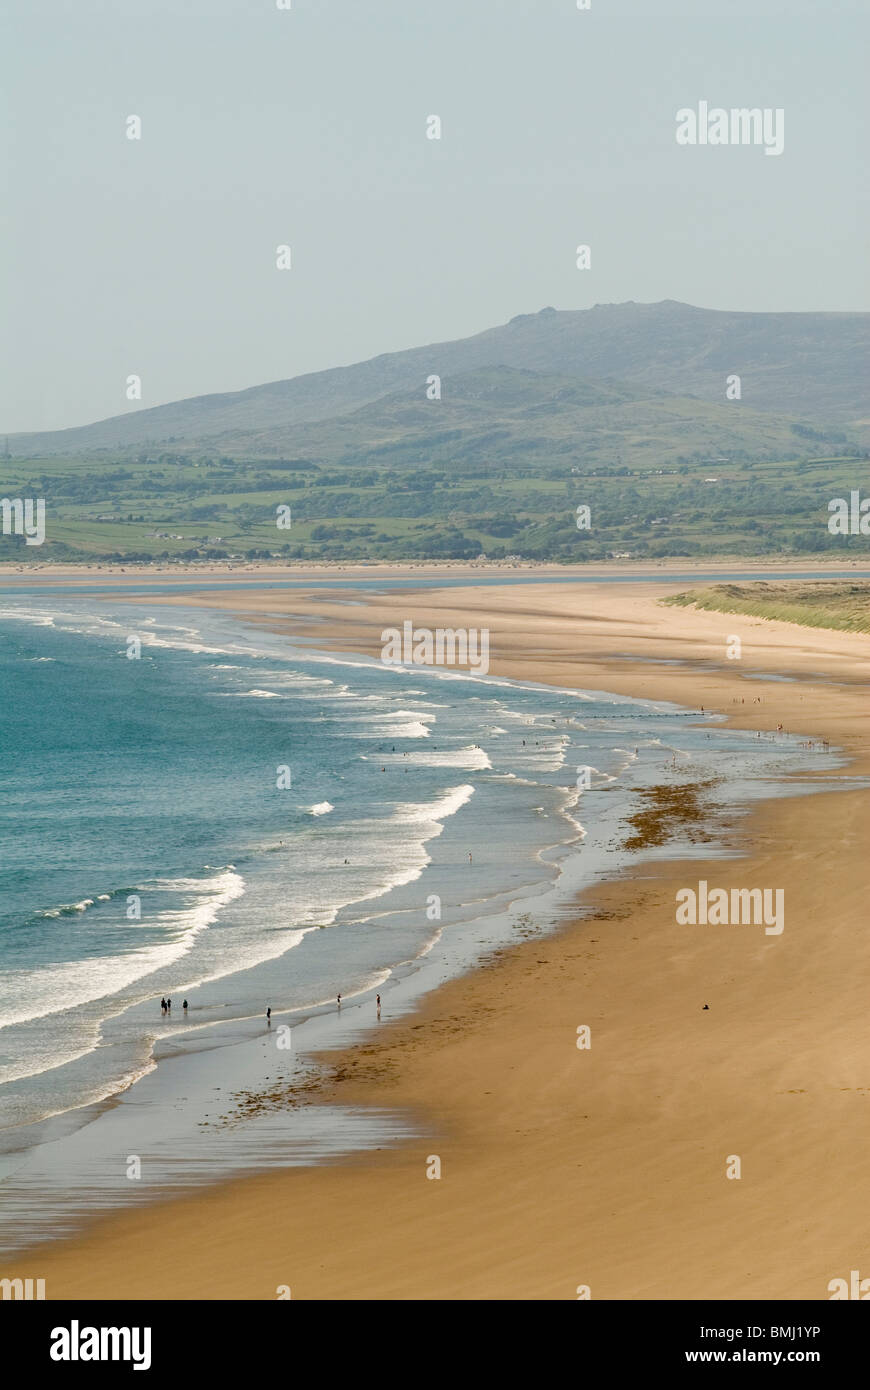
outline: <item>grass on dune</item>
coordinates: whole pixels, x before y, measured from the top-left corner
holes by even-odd
[[[669,596],[662,600],[665,604],[748,615],[826,629],[870,633],[870,582],[847,582],[839,580],[722,583]]]

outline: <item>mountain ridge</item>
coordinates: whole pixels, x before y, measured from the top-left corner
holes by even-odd
[[[223,434],[302,426],[339,417],[416,384],[423,391],[429,375],[454,376],[481,368],[508,367],[642,388],[716,404],[724,402],[726,376],[740,375],[743,401],[755,411],[790,415],[820,424],[848,424],[867,412],[862,402],[866,379],[870,313],[840,311],[757,313],[750,311],[710,310],[668,299],[651,304],[628,301],[580,310],[558,310],[550,306],[464,338],[381,354],[361,362],[225,392],[196,396],[130,412],[66,430],[9,434],[9,453],[16,457],[90,452],[99,449],[128,449],[167,442],[206,445]]]

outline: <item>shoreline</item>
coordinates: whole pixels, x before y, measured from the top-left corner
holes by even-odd
[[[186,577],[208,579],[250,578],[257,581],[333,577],[354,580],[415,575],[480,578],[490,575],[507,578],[514,575],[551,577],[555,583],[561,578],[656,577],[753,570],[762,574],[772,572],[828,575],[839,570],[870,578],[870,558],[845,555],[841,558],[820,558],[715,556],[703,560],[696,557],[594,562],[572,565],[530,561],[376,561],[368,564],[310,560],[281,564],[253,560],[223,561],[133,562],[125,565],[111,562],[41,562],[35,559],[26,565],[10,561],[0,561],[0,591],[12,581],[33,580],[38,584],[81,579],[114,581],[123,577],[126,586],[143,580],[150,583]]]
[[[673,882],[680,860],[669,858],[644,864],[620,878],[597,885],[584,895],[594,897],[593,911],[599,914],[559,929],[556,934],[537,937],[525,944],[497,952],[494,961],[443,986],[425,1000],[408,1022],[389,1023],[384,1031],[385,1041],[364,1049],[352,1048],[346,1053],[325,1053],[326,1063],[341,1074],[322,1102],[369,1106],[382,1102],[384,1089],[391,1104],[396,1092],[396,1081],[385,1087],[385,1077],[398,1069],[399,1107],[424,1118],[424,1133],[448,1134],[450,1145],[458,1145],[465,1164],[474,1177],[466,1175],[458,1207],[448,1197],[441,1197],[447,1186],[427,1182],[420,1172],[417,1173],[418,1183],[405,1170],[410,1163],[405,1143],[397,1150],[377,1154],[375,1163],[365,1157],[347,1159],[332,1167],[289,1172],[247,1179],[175,1201],[159,1209],[174,1224],[181,1221],[188,1233],[202,1230],[202,1221],[217,1222],[220,1232],[219,1247],[228,1253],[239,1245],[242,1251],[248,1251],[245,1231],[251,1221],[264,1239],[264,1213],[280,1193],[292,1193],[300,1210],[284,1214],[281,1234],[289,1239],[292,1236],[292,1246],[309,1252],[302,1258],[301,1272],[295,1281],[301,1297],[575,1297],[571,1288],[560,1289],[555,1275],[537,1269],[535,1258],[524,1246],[514,1222],[504,1229],[505,1208],[489,1231],[488,1240],[498,1239],[499,1232],[506,1236],[509,1231],[515,1243],[512,1247],[515,1272],[525,1271],[519,1284],[507,1280],[494,1269],[492,1256],[489,1257],[489,1274],[481,1266],[484,1250],[470,1239],[462,1224],[476,1208],[474,1203],[484,1201],[492,1189],[494,1160],[498,1172],[497,1157],[494,1159],[493,1146],[497,1149],[498,1120],[502,1113],[510,1113],[510,1097],[504,1095],[504,1076],[490,1065],[487,1074],[491,1089],[483,1090],[464,1075],[463,1068],[446,1058],[451,1085],[444,1083],[445,1048],[442,1039],[446,1032],[454,1049],[465,1054],[464,1066],[474,1079],[475,1066],[480,1067],[480,1055],[485,1058],[505,1047],[504,1039],[480,1038],[480,1016],[502,1015],[502,1026],[505,1025],[503,1001],[499,998],[507,990],[512,1000],[508,1013],[510,1034],[521,1024],[519,1033],[523,1040],[523,1058],[513,1064],[524,1072],[534,1067],[527,1059],[535,1053],[535,1038],[539,1044],[541,1028],[547,1036],[547,1051],[550,1055],[552,1025],[528,1014],[528,977],[535,975],[545,961],[556,973],[573,977],[576,956],[606,957],[600,968],[614,970],[613,960],[607,966],[608,946],[597,952],[577,952],[581,943],[599,945],[605,938],[589,938],[592,925],[603,931],[607,922],[626,922],[627,903],[640,891],[642,906],[645,897],[655,897],[656,889],[647,887],[651,883]],[[135,1288],[145,1289],[149,1278],[152,1298],[156,1287],[169,1288],[168,1297],[274,1297],[274,1293],[261,1285],[256,1264],[233,1254],[234,1271],[222,1266],[213,1276],[208,1293],[191,1291],[208,1261],[206,1252],[188,1249],[189,1239],[185,1242],[185,1256],[174,1263],[173,1271],[161,1273],[146,1259],[137,1269],[130,1253],[129,1240],[138,1240],[146,1229],[140,1224],[154,1219],[154,1209],[109,1217],[100,1227],[64,1246],[50,1246],[38,1250],[40,1268],[50,1272],[49,1298],[64,1296],[65,1292],[76,1296],[108,1296],[98,1290],[113,1290],[112,1296],[136,1297]],[[694,689],[696,697],[702,687],[707,694],[707,700],[696,698],[695,703],[704,703],[707,710],[718,708],[712,697],[715,686],[719,695],[722,712],[731,723],[742,727],[770,727],[774,718],[762,702],[769,697],[766,687],[761,704],[740,704],[739,714],[733,707],[730,710],[724,694],[737,688],[737,672],[724,670],[718,673],[698,670],[668,671],[628,659],[620,672],[618,658],[612,652],[608,661],[587,652],[585,662],[568,661],[564,654],[554,649],[544,663],[538,650],[532,657],[520,639],[519,648],[492,668],[496,674],[515,674],[521,679],[536,679],[549,684],[554,674],[565,677],[554,683],[613,690],[615,693],[635,694],[646,698],[677,699],[663,690],[663,683],[682,690],[677,703],[691,704],[687,690]],[[356,1287],[344,1266],[353,1254],[355,1260],[357,1246],[348,1252],[340,1224],[333,1225],[333,1204],[337,1202],[352,1230],[358,1231],[359,1216],[355,1215],[360,1200],[369,1203],[369,1212],[378,1211],[378,1199],[384,1199],[392,1184],[393,1200],[398,1201],[410,1222],[449,1222],[451,1234],[445,1249],[430,1253],[439,1270],[427,1270],[417,1243],[411,1251],[396,1250],[391,1242],[391,1269],[378,1268],[377,1292],[350,1291]],[[838,720],[841,731],[859,717],[852,707],[858,692],[835,685],[823,689],[824,704],[805,670],[796,690],[790,686],[773,688],[780,705],[791,706],[790,713],[809,716],[814,728],[800,726],[801,733],[830,737],[830,741],[844,747],[850,756],[848,775],[867,770],[867,737],[857,727],[850,730],[848,740],[832,732]],[[564,1237],[559,1235],[559,1222],[554,1220],[552,1196],[546,1190],[546,1179],[538,1183],[537,1198],[527,1187],[540,1165],[545,1150],[553,1171],[561,1176],[557,1187],[564,1199],[564,1182],[571,1177],[566,1168],[564,1126],[548,1112],[538,1147],[530,1150],[524,1130],[505,1131],[515,1137],[506,1139],[509,1151],[512,1143],[517,1152],[522,1151],[531,1166],[522,1163],[508,1186],[515,1192],[517,1185],[526,1194],[520,1209],[526,1222],[549,1221],[552,1233],[554,1260],[558,1264],[557,1252],[564,1250]],[[778,821],[790,824],[814,823],[820,819],[814,812],[820,800],[831,807],[831,817],[839,823],[842,818],[843,803],[848,799],[857,809],[851,815],[865,817],[861,792],[820,792],[810,797],[792,797],[754,807],[739,828],[744,845],[749,826],[754,844],[767,844],[774,859],[779,841]],[[619,1279],[603,1256],[604,1245],[613,1242],[614,1231],[623,1233],[625,1216],[611,1213],[610,1225],[602,1226],[594,1211],[588,1211],[592,1232],[598,1231],[599,1248],[593,1239],[600,1288],[592,1296],[638,1297],[637,1269],[634,1284],[625,1266]],[[852,660],[860,650],[862,662],[870,650],[868,639],[846,635],[861,644],[858,648],[830,641],[835,635],[820,630],[801,646],[810,650],[795,651],[794,631],[787,633],[780,647],[785,646],[799,668],[808,661],[834,663],[828,678],[838,679],[837,664]],[[613,1159],[601,1134],[586,1157],[596,1175],[596,1210],[603,1197],[603,1206],[608,1208],[620,1183],[607,1176]],[[347,609],[340,611],[345,628],[336,632],[335,625],[337,615],[324,612],[324,604],[319,599],[310,599],[310,608],[322,615],[333,632],[333,650],[348,651],[348,641],[358,644],[350,649],[360,650],[360,623],[347,625]],[[781,1287],[770,1288],[766,1293],[717,1293],[710,1287],[699,1288],[696,1297],[822,1297],[826,1282],[820,1280],[818,1294],[783,1292]],[[649,1002],[639,992],[637,959],[626,977],[621,979],[622,988],[634,1001],[644,1024],[648,1027]],[[463,596],[455,590],[427,594],[421,605],[429,615],[449,611],[449,605]],[[551,1055],[549,1072],[557,1076],[565,1069],[573,1070],[578,1053],[568,1035],[564,1044],[564,1057],[560,1046],[558,1066]],[[443,1261],[454,1248],[464,1252],[465,1261],[471,1263],[457,1285],[455,1277],[450,1282]],[[596,1101],[603,1106],[606,1114],[621,1090],[610,1074],[608,1084],[607,1067],[602,1078],[602,1089]],[[418,1041],[412,1035],[422,1028],[426,1030],[427,1048],[439,1054],[441,1064],[421,1068]],[[487,1108],[482,1097],[497,1097],[488,1103],[497,1110],[493,1122],[496,1133],[481,1133],[478,1111]],[[782,649],[765,653],[768,674],[785,674]],[[263,614],[264,596],[261,597],[257,619],[278,630],[287,629],[274,611]],[[526,1106],[537,1115],[541,1077],[525,1096]],[[661,903],[658,916],[650,924],[649,910],[644,914],[649,929],[660,933],[674,930],[661,919]],[[575,1099],[570,1088],[560,1096],[557,1084],[554,1105],[557,1113]],[[603,678],[594,684],[578,675],[580,669],[607,671],[607,682]],[[463,1019],[461,1028],[445,1028],[445,1012],[451,1008]],[[509,624],[517,625],[517,609],[510,604],[511,593],[499,596],[506,605]],[[770,956],[770,942],[752,943],[752,958]],[[366,621],[377,627],[379,603],[364,605]],[[705,865],[694,860],[682,871],[683,878],[702,873]],[[670,610],[667,621],[686,636],[681,626],[684,615]],[[469,1087],[475,1096],[475,1106],[456,1104],[455,1093],[468,1098]],[[649,1097],[632,1092],[639,1112],[649,1106]],[[633,950],[623,942],[618,949],[632,956],[644,957],[645,948]],[[739,937],[723,952],[730,962],[735,951],[740,952]],[[718,625],[725,616],[706,613],[700,621]],[[300,616],[298,595],[281,597],[285,602],[293,601],[294,617]],[[499,980],[499,995],[494,998],[490,977],[495,971]],[[723,874],[723,861],[712,861],[708,871]],[[231,607],[230,600],[208,600],[208,606]],[[668,1148],[668,1128],[659,1126],[661,1142]],[[683,949],[696,956],[703,947],[691,943]],[[628,687],[622,692],[608,678],[613,675]],[[636,623],[637,599],[633,595],[628,600]],[[320,1211],[320,1221],[329,1228],[318,1231],[317,1218],[308,1211]],[[815,709],[798,709],[800,703],[808,704],[813,691]],[[80,1262],[88,1255],[90,1272],[84,1276]],[[713,1055],[709,1057],[711,1068],[723,1083]],[[651,1293],[651,1297],[693,1296],[673,1293]],[[377,1077],[359,1080],[366,1070],[377,1072]],[[536,607],[544,602],[539,589],[533,598]],[[613,1281],[613,1290],[608,1293],[600,1281]],[[597,1002],[600,1017],[606,1019],[607,1009]],[[652,1202],[651,1211],[662,1212],[661,1202]],[[279,1281],[294,1284],[290,1271]],[[681,1258],[681,1271],[695,1266]],[[557,1132],[562,1140],[556,1151],[552,1149]],[[678,1063],[679,1051],[671,1056],[671,1065]],[[481,1169],[490,1176],[481,1186]],[[493,596],[490,592],[480,600],[491,603]],[[535,677],[526,668],[530,663],[538,673]],[[747,867],[745,882],[754,882]],[[825,1279],[832,1277],[840,1271],[834,1267]],[[763,1135],[768,1148],[770,1147],[772,1136]],[[482,1054],[475,1054],[475,1037]],[[556,597],[548,596],[551,611]],[[125,1248],[123,1269],[118,1265]],[[545,1089],[552,1091],[552,1076]],[[336,1263],[338,1253],[343,1251],[343,1259]],[[597,1058],[597,1052],[590,1052],[589,1059]],[[641,1260],[649,1281],[649,1269]],[[370,1244],[369,1261],[373,1258],[373,1248]],[[322,644],[322,633],[317,636],[318,645]],[[650,978],[648,960],[645,978]],[[470,1207],[470,1192],[476,1194]],[[311,628],[306,628],[306,636],[312,636]],[[731,865],[748,861],[726,861]],[[503,608],[495,615],[504,618]],[[245,608],[245,618],[253,615]],[[667,657],[653,656],[653,661]],[[608,935],[609,949],[614,949]],[[578,942],[577,936],[583,937],[583,943]],[[624,1151],[616,1144],[616,1152]]]
[[[148,1112],[151,1124],[159,1129],[172,1120],[173,1095],[184,1093],[190,1112],[200,1113],[202,1074],[190,1054],[195,1051],[220,1056],[222,1103],[226,1101],[228,1072],[239,1092],[250,1103],[260,1086],[265,1096],[263,1105],[248,1105],[248,1115],[274,1109],[252,1041],[263,1033],[261,1015],[234,1012],[230,1022],[218,1019],[211,1004],[212,1017],[187,1028],[163,1038],[153,1037],[147,1063],[114,1090],[37,1121],[23,1122],[0,1133],[0,1173],[8,1155],[14,1176],[0,1190],[11,1205],[22,1211],[21,1188],[34,1185],[34,1172],[46,1178],[49,1191],[64,1184],[60,1172],[67,1171],[68,1203],[46,1196],[33,1227],[48,1229],[50,1212],[83,1230],[107,1203],[95,1193],[98,1171],[111,1186],[114,1176],[106,1154],[103,1115],[121,1105],[127,1109],[111,1119],[114,1141],[135,1153],[147,1141],[132,1118],[137,1106]],[[385,990],[385,1007],[391,1018],[410,1009],[439,984],[476,968],[480,960],[515,941],[519,919],[551,914],[562,920],[579,892],[578,879],[586,884],[620,876],[650,846],[625,846],[620,853],[605,849],[594,829],[595,813],[584,797],[583,818],[586,825],[578,836],[576,819],[565,810],[566,821],[574,827],[536,851],[539,871],[527,882],[508,887],[503,882],[459,905],[459,913],[411,958],[382,960],[377,978],[344,991],[344,1021],[367,1038],[371,1023],[356,1017],[372,1004],[377,988]],[[300,1088],[310,1100],[322,1094],[332,1068],[324,1063],[321,1076],[306,1075],[316,1053],[347,1045],[346,1029],[327,1000],[312,1000],[305,1004],[273,1006],[273,1023],[291,1025],[305,1080],[287,1085],[292,1105]],[[208,1174],[201,1164],[196,1168],[197,1131],[190,1129],[187,1164],[196,1169],[200,1186],[262,1171],[256,1159],[256,1138],[221,1160],[220,1172]],[[659,780],[668,776],[667,758],[661,756],[651,784],[649,769],[639,782],[630,771],[620,785],[626,813],[631,802],[662,789]],[[152,1148],[149,1161],[149,1202],[159,1201],[173,1194],[173,1184],[166,1181],[166,1146],[161,1141],[159,1154]],[[364,1131],[355,1144],[351,1126],[337,1122],[332,1143],[325,1132],[320,1133],[321,1154],[337,1156],[368,1146]],[[697,712],[676,705],[670,718],[664,703],[657,708],[666,719],[667,738],[682,741],[682,731],[703,727],[696,722]],[[781,788],[800,773],[776,768],[778,759],[771,748],[771,776]],[[286,1132],[287,1166],[297,1161],[292,1125]],[[114,1207],[121,1211],[139,1200],[128,1187],[129,1196],[119,1197]],[[81,1181],[82,1159],[94,1175],[89,1190]],[[16,1245],[23,1250],[37,1238],[31,1229],[26,1238],[16,1237]],[[24,1183],[13,1165],[16,1154],[24,1156]],[[250,631],[258,642],[257,630],[238,620],[238,632]],[[185,1136],[173,1128],[179,1151],[185,1148]],[[702,819],[693,803],[687,821]],[[173,993],[190,993],[191,986],[175,986]],[[45,1160],[46,1151],[57,1148],[57,1158]],[[196,610],[185,610],[185,621],[196,618]],[[710,725],[707,737],[714,737],[716,726]],[[680,811],[670,805],[668,819]],[[633,837],[639,842],[645,838],[641,830]],[[15,1247],[5,1247],[7,1260]],[[792,746],[791,758],[801,756]],[[18,1134],[19,1143],[6,1142]],[[632,764],[625,759],[623,773]]]

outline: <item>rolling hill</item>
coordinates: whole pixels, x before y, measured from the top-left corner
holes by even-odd
[[[401,391],[420,391],[431,373],[448,379],[490,368],[505,367],[592,384],[615,382],[647,399],[660,395],[695,398],[710,406],[725,404],[725,377],[736,372],[742,379],[742,408],[763,414],[790,415],[817,428],[833,425],[865,431],[869,313],[750,313],[708,310],[666,300],[658,304],[617,303],[576,311],[540,310],[469,338],[386,354],[362,363],[226,393],[198,397],[128,413],[86,426],[62,431],[9,435],[9,453],[14,457],[88,453],[100,449],[125,450],[171,443],[189,448],[240,438],[262,438],[270,449],[301,426],[335,419]]]
[[[85,557],[146,562],[158,558],[415,559],[519,556],[550,561],[669,555],[867,553],[868,537],[835,537],[827,531],[828,501],[864,484],[870,435],[862,410],[868,319],[862,314],[730,314],[669,303],[613,305],[577,312],[541,311],[467,340],[378,357],[355,366],[136,412],[80,429],[12,437],[0,474],[0,492],[46,500],[46,545],[28,549],[21,535],[0,535],[0,558],[37,562]],[[726,400],[725,377],[741,375],[742,399]],[[275,520],[282,508],[292,513],[292,526],[284,530]],[[590,508],[591,527],[580,527],[578,509]],[[426,387],[437,374],[440,395]]]

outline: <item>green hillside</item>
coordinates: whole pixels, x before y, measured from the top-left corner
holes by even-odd
[[[569,563],[626,554],[642,557],[719,554],[867,553],[867,538],[829,536],[826,525],[828,500],[857,486],[868,465],[841,430],[816,430],[783,416],[753,412],[739,403],[706,404],[687,398],[645,394],[623,382],[591,383],[500,367],[443,379],[441,400],[427,400],[424,383],[332,420],[288,430],[282,427],[229,436],[211,450],[103,451],[74,458],[5,459],[3,493],[47,499],[47,541],[43,547],[26,547],[19,537],[0,538],[0,557],[32,560],[86,557],[128,559],[242,556],[333,559],[502,558],[509,555]],[[292,509],[290,530],[275,525],[279,505]],[[578,529],[579,506],[590,507],[591,526]]]
[[[490,557],[573,563],[607,558],[723,555],[868,554],[868,537],[832,537],[827,530],[827,502],[861,487],[866,478],[870,424],[863,409],[868,314],[724,314],[667,301],[657,305],[605,305],[579,312],[540,311],[466,340],[382,356],[350,367],[126,414],[82,429],[10,438],[0,474],[0,497],[42,497],[46,501],[47,541],[28,548],[21,537],[0,535],[0,557],[29,560],[265,557],[353,560]],[[725,400],[725,378],[733,371],[741,375],[741,399]],[[293,512],[289,530],[275,525],[279,506]],[[590,508],[590,526],[577,527],[579,507]]]

